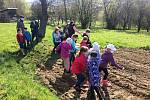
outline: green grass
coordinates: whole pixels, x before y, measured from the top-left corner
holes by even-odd
[[[133,48],[139,48],[150,49],[150,35],[145,34],[148,32],[144,31],[140,32],[142,33],[138,33],[131,31],[133,32],[129,31],[125,31],[127,32],[114,30],[98,29],[100,30],[94,30],[92,34],[91,35],[91,39],[92,41],[96,41],[99,42],[99,43],[103,48],[107,45],[105,44],[111,43],[117,46],[118,47]]]
[[[16,40],[16,24],[14,23],[10,23],[2,24],[1,22],[0,27],[0,78],[0,99],[5,99],[18,100],[18,99],[22,100],[35,99],[54,100],[58,100],[58,97],[51,93],[49,89],[43,85],[38,76],[35,75],[36,63],[41,62],[41,63],[45,63],[50,56],[51,51],[52,47],[51,48],[52,42],[52,38],[51,34],[54,28],[47,25],[47,29],[46,36],[41,43],[40,43],[29,53],[28,53],[26,57],[17,57],[16,53],[19,49],[18,44]],[[148,35],[143,34],[147,32],[143,31],[139,34],[133,31],[128,31],[124,32],[114,30],[98,29],[93,29],[91,33],[91,38],[92,42],[96,41],[100,43],[101,47],[103,48],[105,47],[107,43],[112,43],[116,45],[118,47],[135,48],[139,48],[150,49],[150,36]],[[29,24],[26,24],[27,27],[29,27]]]
[[[38,44],[35,48],[33,52],[32,50],[27,56],[23,58],[19,57],[19,59],[16,55],[16,51],[18,51],[18,45],[16,39],[16,24],[12,24],[0,24],[0,35],[1,39],[0,40],[0,47],[1,45],[0,52],[0,99],[17,100],[27,100],[31,99],[46,100],[58,100],[58,97],[53,94],[48,88],[41,84],[40,80],[39,82],[39,77],[35,75],[36,64],[34,63],[42,60],[43,52],[44,52],[43,48],[43,43]],[[49,46],[45,47],[48,50]],[[50,53],[50,51],[45,51],[45,52]]]

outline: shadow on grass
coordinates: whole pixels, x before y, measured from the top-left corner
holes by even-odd
[[[44,64],[47,70],[51,70],[54,64],[56,64],[57,60],[61,57],[59,55],[54,53],[55,52],[51,52],[50,54],[45,57],[48,58],[46,62]]]
[[[9,51],[5,50],[7,51],[2,51],[4,52],[0,53],[0,57],[3,59],[5,59],[5,63],[6,62],[11,59],[17,60],[16,61],[18,64],[22,58],[23,59],[26,55],[25,56],[23,55],[22,54],[20,50],[13,52]],[[32,46],[32,48],[31,48],[27,50],[26,49],[26,54],[32,51],[34,48],[39,42],[35,41],[33,41]],[[1,61],[0,60],[0,62],[1,62]]]
[[[19,63],[21,59],[23,59],[29,52],[31,52],[38,43],[42,41],[40,40],[41,41],[36,41],[36,40],[32,42],[32,46],[29,48],[25,49],[25,51],[26,55],[25,56],[23,55],[22,54],[20,50],[19,50],[15,52],[12,53],[17,55],[16,58],[15,58],[17,63]]]

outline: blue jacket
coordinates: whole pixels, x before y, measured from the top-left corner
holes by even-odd
[[[89,58],[88,61],[88,70],[89,80],[90,86],[100,86],[100,82],[101,76],[100,77],[99,67],[100,61],[96,58]]]
[[[74,53],[75,53],[80,49],[76,47],[76,44],[74,40],[72,38],[72,45],[71,43],[72,47],[72,50],[69,52]]]
[[[27,32],[24,32],[24,36],[27,41],[31,41],[31,35],[29,31],[25,31]]]
[[[55,32],[52,33],[53,43],[60,43],[61,41],[61,35],[57,34],[55,34]]]

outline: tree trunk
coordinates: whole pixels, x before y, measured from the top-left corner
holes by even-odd
[[[141,28],[141,19],[142,21],[141,16],[138,20],[138,32],[140,32]]]
[[[65,21],[66,23],[68,18],[67,17],[67,11],[66,4],[66,0],[63,0],[64,2],[65,14]]]
[[[149,28],[147,28],[147,32],[149,32]]]
[[[149,25],[147,25],[146,30],[147,28],[147,32],[149,32]]]
[[[40,0],[42,8],[42,17],[40,19],[40,24],[39,33],[38,34],[39,38],[41,38],[45,37],[46,27],[48,19],[48,12],[47,11],[48,5],[46,0]]]
[[[81,20],[81,28],[84,29],[88,28],[88,26],[90,22],[90,21],[89,17],[85,17],[84,19],[84,16]]]
[[[3,10],[4,8],[4,0],[0,0],[0,10]]]
[[[92,13],[93,4],[93,0],[91,0],[90,3],[90,19],[89,24],[89,28],[91,28],[92,24],[92,19],[93,21],[92,16],[93,16]]]
[[[126,23],[127,25],[125,18],[124,21],[123,30],[126,30],[126,25],[127,27]]]

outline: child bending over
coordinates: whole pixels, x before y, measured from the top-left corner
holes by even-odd
[[[118,66],[114,60],[113,55],[113,54],[116,50],[115,46],[112,44],[108,44],[104,53],[105,54],[102,54],[100,66],[100,70],[99,68],[100,72],[103,71],[104,72],[104,76],[102,82],[102,86],[110,86],[112,85],[108,82],[107,77],[108,79],[108,67],[107,69],[109,62],[111,66],[114,66],[119,69],[123,69],[124,68],[119,66],[119,64]]]

